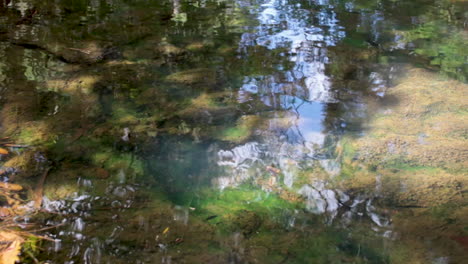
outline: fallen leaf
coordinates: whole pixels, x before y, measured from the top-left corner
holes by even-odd
[[[5,148],[0,148],[0,154],[3,155],[7,155],[9,153],[8,150],[4,149]]]
[[[0,207],[0,218],[8,217],[8,216],[12,215],[11,209],[6,207]]]
[[[168,227],[166,228],[165,228],[162,234],[164,235],[165,234],[169,231],[170,228]]]
[[[10,232],[0,231],[0,242],[2,246],[0,250],[0,264],[13,264],[17,261],[19,260],[18,256],[20,252],[22,243],[23,243],[23,239],[19,236],[15,234]]]
[[[11,183],[1,182],[0,183],[0,188],[1,188],[12,191],[20,191],[24,188],[20,185]]]

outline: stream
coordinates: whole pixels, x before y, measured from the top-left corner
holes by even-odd
[[[17,232],[21,246],[20,263],[432,263],[436,264],[465,263],[468,250],[468,146],[466,135],[468,56],[468,2],[461,0],[190,0],[99,0],[75,1],[0,0],[0,176],[3,182],[21,185],[15,190],[1,186],[0,241],[6,232]]]

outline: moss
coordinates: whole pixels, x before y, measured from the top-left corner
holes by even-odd
[[[255,234],[260,227],[263,221],[262,219],[256,212],[247,210],[242,210],[235,212],[233,218],[232,216],[230,221],[235,227],[235,229],[239,229],[243,234],[246,237],[248,237]]]
[[[224,93],[202,93],[201,95],[193,99],[192,98],[191,104],[188,108],[189,110],[192,106],[193,108],[214,109],[226,106],[226,105],[222,103],[222,101],[225,97],[228,94]],[[196,109],[191,109],[194,110]]]
[[[58,79],[48,80],[46,84],[47,89],[52,91],[59,92],[64,94],[75,95],[82,93],[86,95],[91,96],[93,90],[96,84],[101,80],[101,76],[91,75],[85,75],[67,80]]]
[[[138,176],[144,175],[144,165],[142,161],[137,157],[133,154],[129,153],[118,153],[114,151],[109,150],[104,152],[95,153],[91,158],[92,162],[97,166],[102,167],[109,171],[116,172],[120,170],[128,170]]]
[[[18,175],[22,177],[27,177],[36,176],[38,173],[40,168],[37,166],[39,165],[36,159],[35,155],[35,151],[29,150],[27,150],[22,153],[11,158],[6,161],[3,165],[5,167],[9,168],[13,168],[19,171]]]
[[[125,110],[123,109],[119,109],[113,113],[113,119],[115,120],[115,124],[123,127],[124,126],[128,126],[135,125],[141,122],[141,118],[140,120],[134,113],[129,112],[125,112]]]
[[[367,134],[361,138],[349,139],[356,159],[363,163],[384,166],[395,166],[392,164],[409,164],[413,166],[438,167],[459,170],[463,168],[467,155],[464,149],[465,144],[463,122],[465,116],[459,114],[461,109],[466,108],[466,103],[462,99],[467,85],[457,81],[440,79],[435,74],[419,69],[409,69],[406,76],[400,80],[399,84],[389,90],[381,105],[370,106],[371,111],[377,114],[372,114],[368,126]],[[343,152],[343,162],[352,163],[349,159],[350,155]]]
[[[190,85],[203,88],[209,88],[216,84],[216,74],[214,70],[207,68],[197,68],[199,69],[194,69],[177,72],[169,75],[166,78],[167,81],[181,84]]]
[[[40,253],[41,248],[43,240],[35,236],[30,236],[25,239],[25,240],[22,245],[22,255],[24,255],[24,259],[22,259],[22,262],[27,263],[35,263],[33,262],[38,260],[37,259],[33,259],[36,255]]]
[[[223,131],[220,136],[221,141],[222,140],[236,142],[242,142],[246,140],[251,134],[251,132],[248,128],[244,126],[239,126],[241,127],[228,128]]]
[[[54,134],[50,131],[48,123],[45,121],[35,121],[33,122],[29,122],[22,124],[18,135],[15,136],[15,140],[20,144],[33,145],[37,146],[39,145],[43,145],[47,146],[55,143],[57,139],[57,135]]]
[[[59,170],[50,172],[47,178],[47,183],[44,187],[44,195],[51,200],[59,200],[71,197],[74,193],[78,193],[80,187],[77,183],[78,178],[80,177],[80,173],[77,172],[79,168],[75,167],[68,168],[68,165],[64,165]]]
[[[221,140],[234,142],[239,143],[243,142],[250,138],[253,134],[254,130],[261,120],[260,117],[251,115],[249,116],[243,116],[237,120],[235,127],[226,128],[220,132],[216,137]]]
[[[281,216],[285,211],[292,210],[300,207],[299,203],[294,203],[283,200],[279,196],[246,186],[242,186],[235,189],[228,188],[220,192],[207,189],[202,191],[198,196],[203,198],[191,205],[202,209],[196,212],[201,217],[209,217],[215,215],[219,217],[212,222],[217,222],[222,221],[224,228],[230,228],[230,222],[239,213],[248,211],[249,212],[255,212],[258,217],[272,221],[281,221]]]

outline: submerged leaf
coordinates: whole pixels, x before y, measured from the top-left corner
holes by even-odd
[[[0,264],[13,264],[17,261],[19,260],[18,256],[20,252],[22,243],[23,243],[23,239],[19,236],[14,233],[10,232],[0,231],[0,243],[2,246],[0,249]]]
[[[24,188],[20,185],[11,183],[1,182],[0,183],[0,188],[1,188],[11,191],[20,191]]]

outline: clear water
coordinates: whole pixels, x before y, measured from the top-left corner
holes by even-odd
[[[20,259],[26,263],[34,263],[33,257],[47,263],[462,263],[466,256],[468,231],[466,201],[466,128],[461,120],[466,119],[466,79],[467,67],[466,2],[437,0],[417,1],[344,1],[230,0],[202,1],[24,1],[3,1],[0,10],[0,83],[2,135],[29,147],[7,146],[10,153],[2,156],[4,181],[24,185],[22,211],[13,221],[18,226],[35,225],[24,230],[50,238],[54,241],[27,239]],[[40,210],[34,210],[33,194],[44,171],[48,171]],[[16,208],[9,201],[2,206]]]

